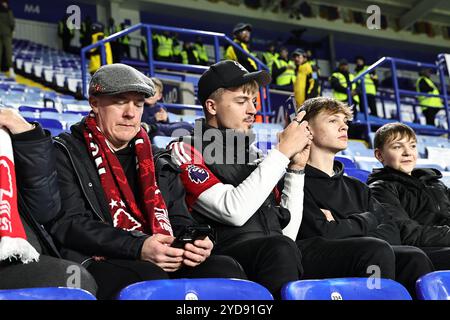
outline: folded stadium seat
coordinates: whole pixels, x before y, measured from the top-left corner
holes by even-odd
[[[181,115],[179,115],[169,112],[167,112],[168,116],[169,123],[170,122],[180,122],[181,120]]]
[[[61,119],[61,115],[56,109],[52,108],[46,108],[41,110],[41,115],[40,113],[41,118],[52,119],[54,119],[60,121]]]
[[[347,169],[355,169],[357,168],[353,158],[352,156],[341,155],[337,155],[336,157],[335,155],[335,160],[337,160],[344,164],[344,168]]]
[[[61,121],[70,122],[74,122],[72,123],[79,122],[86,114],[87,116],[87,113],[77,112],[70,112],[67,111],[62,113],[61,112],[60,117]]]
[[[417,159],[416,168],[431,168],[436,169],[441,171],[445,171],[445,163],[444,165],[437,161],[430,159]]]
[[[368,156],[368,153],[371,152],[368,148],[365,142],[361,140],[349,140],[347,149],[342,151],[342,154],[352,156]],[[373,155],[374,154],[370,155],[373,156]]]
[[[153,144],[160,148],[166,148],[167,145],[173,140],[174,140],[174,137],[162,136],[154,136],[152,140]]]
[[[333,279],[313,280],[302,280],[291,282],[283,286],[281,294],[283,300],[412,300],[407,290],[399,283],[389,279],[355,278],[337,278]]]
[[[0,290],[0,300],[97,300],[92,294],[87,291],[80,289],[76,288],[54,287],[49,287],[45,288],[30,288],[22,289]]]
[[[419,278],[416,283],[416,291],[418,299],[425,300],[450,300],[450,271],[436,271],[425,275]]]
[[[20,106],[18,109],[20,114],[24,117],[36,118],[40,118],[41,115],[40,114],[41,108],[37,107],[29,106]]]
[[[345,167],[344,172],[345,175],[353,177],[359,180],[364,183],[366,183],[369,175],[370,175],[371,171],[368,171],[356,168],[346,168]]]
[[[200,118],[201,117],[197,115],[180,115],[180,119],[181,119],[180,121],[188,122],[189,123],[194,124],[196,119]]]
[[[175,279],[146,281],[132,284],[121,290],[117,298],[119,300],[273,300],[272,296],[266,288],[252,281],[236,279],[214,278],[205,278],[203,279]]]
[[[360,169],[371,172],[375,168],[380,168],[383,166],[382,165],[376,158],[372,157],[355,156],[354,159],[358,169]]]

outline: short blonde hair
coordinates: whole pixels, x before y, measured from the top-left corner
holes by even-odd
[[[163,92],[163,88],[164,88],[163,84],[161,80],[155,77],[152,77],[151,79],[154,84],[157,89],[158,87],[159,92],[161,93]]]
[[[399,122],[395,122],[393,123],[389,123],[384,125],[377,130],[375,134],[374,141],[374,149],[381,149],[387,144],[395,140],[400,140],[406,137],[410,140],[417,141],[416,135],[413,129],[407,125]]]
[[[306,100],[300,107],[299,111],[305,111],[306,113],[304,120],[306,121],[310,121],[315,118],[318,114],[322,112],[326,112],[332,115],[340,113],[344,114],[349,120],[353,120],[353,112],[351,108],[347,104],[332,98],[324,97],[317,97]]]

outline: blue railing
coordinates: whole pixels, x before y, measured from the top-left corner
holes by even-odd
[[[87,98],[87,88],[86,77],[87,73],[86,66],[86,54],[93,49],[100,48],[101,65],[105,65],[106,61],[105,44],[109,42],[114,41],[130,33],[137,31],[145,30],[145,35],[147,42],[147,51],[148,53],[147,64],[150,76],[154,76],[155,72],[155,68],[179,69],[181,64],[177,63],[158,61],[153,58],[153,48],[152,37],[154,30],[166,31],[205,37],[213,39],[214,47],[214,54],[215,62],[221,61],[220,50],[220,41],[222,40],[225,44],[232,45],[235,49],[240,51],[255,61],[257,65],[258,70],[265,70],[270,72],[268,67],[256,57],[248,53],[223,33],[212,32],[195,30],[183,28],[170,27],[158,25],[140,23],[109,36],[95,43],[81,49],[82,85],[82,90],[83,96]],[[260,88],[261,106],[261,110],[258,114],[263,116],[264,121],[272,114],[270,101],[269,86]],[[209,67],[183,64],[183,70],[199,73],[203,73]]]
[[[444,103],[444,109],[446,113],[447,124],[448,126],[447,133],[450,133],[449,103],[445,79],[445,61],[444,54],[439,54],[437,64],[424,63],[416,61],[387,57],[383,57],[370,66],[363,72],[353,79],[351,83],[361,82],[360,87],[362,91],[362,97],[365,105],[364,112],[364,116],[367,134],[371,132],[371,122],[369,119],[367,97],[365,87],[365,75],[371,72],[377,68],[386,64],[390,66],[394,92],[394,99],[396,106],[398,121],[402,122],[401,105],[401,96],[411,96],[415,97],[419,96],[436,97],[443,99]],[[407,90],[403,90],[399,88],[397,73],[397,66],[399,65],[421,68],[430,68],[430,69],[439,71],[440,85],[440,95],[436,95]],[[349,105],[352,105],[351,84],[347,89]],[[436,128],[436,133],[444,133],[442,129]],[[415,106],[412,107],[417,120],[417,116]]]

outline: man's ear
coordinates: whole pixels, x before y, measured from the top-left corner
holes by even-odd
[[[377,148],[376,148],[374,152],[375,158],[380,162],[383,164],[384,161],[381,150]]]
[[[215,116],[217,113],[217,106],[214,100],[210,99],[207,99],[205,102],[205,109],[211,116]]]
[[[98,112],[98,99],[94,96],[89,96],[89,102],[94,113],[97,114]]]

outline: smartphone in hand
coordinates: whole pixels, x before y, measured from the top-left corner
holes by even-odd
[[[185,244],[188,243],[193,243],[195,240],[202,239],[212,234],[212,228],[208,225],[194,225],[192,226],[186,226],[184,229],[180,234],[174,241],[171,246],[171,247],[180,248],[184,248]]]

